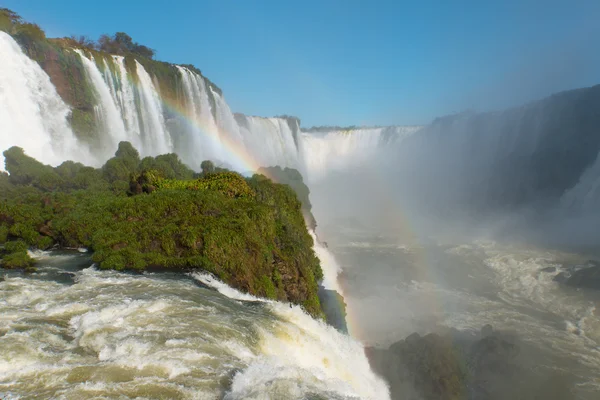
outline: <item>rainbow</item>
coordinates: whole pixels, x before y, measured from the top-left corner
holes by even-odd
[[[248,150],[241,141],[232,139],[233,135],[217,124],[210,114],[210,118],[202,118],[183,104],[172,100],[161,98],[162,106],[169,112],[176,115],[197,132],[207,138],[225,153],[225,158],[233,164],[234,169],[245,172],[256,172],[263,166]],[[432,277],[424,247],[419,245],[409,220],[397,202],[393,201],[394,197],[389,190],[389,184],[384,177],[372,172],[371,177],[373,182],[377,182],[376,186],[381,192],[372,194],[382,201],[381,207],[390,213],[389,217],[400,231],[399,239],[406,243],[414,256],[414,261],[419,279],[425,282],[430,282]],[[360,315],[354,311],[357,307],[353,305],[354,300],[349,296],[344,297],[344,293],[350,293],[347,282],[337,276],[337,290],[342,297],[335,299],[335,306],[341,314],[345,312],[347,325],[349,334],[360,341],[365,342],[369,336]],[[436,318],[442,317],[441,308],[434,295],[428,297],[428,307]],[[129,82],[139,91],[141,87],[128,75]],[[270,180],[277,181],[276,177],[264,170],[260,172],[266,174]],[[221,96],[213,91],[213,95],[222,101]],[[212,90],[207,84],[204,90]],[[318,240],[315,236],[314,240]]]

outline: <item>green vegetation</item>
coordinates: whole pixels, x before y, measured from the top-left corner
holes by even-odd
[[[183,164],[174,153],[141,159],[137,151],[129,142],[121,142],[114,156],[99,170],[69,160],[55,168],[43,164],[25,154],[21,148],[14,147],[4,152],[8,174],[0,174],[0,243],[6,243],[0,255],[3,267],[31,269],[34,263],[27,254],[27,248],[47,249],[51,247],[87,247],[93,251],[93,259],[100,268],[138,271],[150,268],[165,268],[185,271],[199,269],[206,270],[232,286],[255,295],[301,304],[307,311],[316,316],[323,316],[316,291],[323,272],[312,248],[313,242],[305,227],[301,203],[289,186],[274,183],[262,174],[247,179],[234,172],[219,170],[210,162],[202,162],[203,172],[197,175]],[[286,176],[294,174],[287,170]]]
[[[316,228],[316,221],[312,213],[312,206],[309,197],[310,192],[303,180],[302,176],[298,170],[290,168],[281,168],[279,165],[274,167],[264,167],[259,169],[259,173],[267,176],[275,182],[282,184],[289,185],[291,189],[295,192],[302,205],[302,212],[309,228],[313,230]]]

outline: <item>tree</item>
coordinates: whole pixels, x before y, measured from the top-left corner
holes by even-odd
[[[215,172],[215,166],[213,162],[209,160],[206,160],[201,163],[201,168],[202,172],[204,175]]]
[[[116,32],[114,36],[114,41],[120,46],[124,49],[129,50],[127,51],[132,51],[134,47],[134,44],[132,38],[127,34],[123,32]]]
[[[78,46],[81,47],[91,48],[92,49],[96,47],[96,43],[93,40],[86,36],[82,35],[76,36],[77,35],[72,35],[68,38],[71,40]]]

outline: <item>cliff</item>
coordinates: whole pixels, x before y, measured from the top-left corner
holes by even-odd
[[[48,38],[38,25],[25,22],[19,15],[8,9],[0,9],[0,30],[7,32],[17,41],[27,56],[36,61],[49,76],[59,95],[71,109],[69,120],[72,128],[78,139],[95,145],[102,141],[101,135],[107,133],[101,131],[100,122],[94,112],[94,107],[98,105],[98,100],[90,83],[80,56],[73,50],[78,49],[95,62],[100,72],[117,75],[117,68],[113,56],[123,57],[126,70],[135,85],[140,81],[137,72],[136,61],[144,67],[156,85],[162,99],[176,109],[185,108],[182,76],[176,65],[167,62],[157,61],[152,58],[154,52],[144,46],[134,43],[130,45],[119,43],[132,40],[129,36],[120,32],[111,37],[104,35],[97,43],[85,38]],[[202,75],[200,70],[192,65],[183,65],[189,70],[202,77],[207,88],[211,89],[208,93],[213,112],[215,103],[213,92],[222,95],[221,89],[207,78]],[[140,47],[147,49],[151,53],[139,51]]]

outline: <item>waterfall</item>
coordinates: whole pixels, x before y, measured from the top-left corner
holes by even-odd
[[[352,165],[357,166],[380,151],[383,145],[387,144],[391,141],[398,143],[418,131],[422,127],[416,126],[392,126],[394,127],[362,128],[347,130],[333,130],[303,131],[301,137],[301,151],[308,179],[317,180],[333,170],[340,170]]]
[[[222,142],[227,146],[229,151],[223,152],[225,162],[230,165],[235,169],[240,171],[244,171],[248,169],[249,165],[242,160],[238,159],[234,153],[245,152],[248,156],[253,158],[255,155],[248,153],[244,146],[243,138],[242,138],[239,127],[232,112],[222,96],[209,87],[212,95],[215,100],[215,107],[216,123],[218,127]]]
[[[67,159],[93,163],[85,149],[77,150],[77,141],[68,124],[67,117],[70,111],[58,94],[47,75],[38,64],[27,57],[16,42],[8,35],[0,30],[0,153],[13,146],[20,146],[31,156],[43,162],[56,165]],[[0,171],[4,169],[4,159],[1,155]]]
[[[244,145],[249,153],[255,155],[258,162],[261,166],[275,166],[288,167],[302,169],[297,146],[294,139],[294,135],[287,121],[281,118],[266,118],[251,116],[245,116],[237,114],[236,118],[239,124],[239,128],[244,141]]]
[[[122,110],[122,107],[118,95],[117,84],[113,75],[111,72],[108,62],[103,58],[104,79],[107,83],[109,87],[110,93],[113,98],[114,103]]]
[[[165,124],[165,120],[163,114],[162,101],[159,94],[154,85],[150,76],[141,64],[136,60],[137,75],[139,79],[140,105],[141,118],[143,130],[142,149],[142,154],[155,155],[168,153],[172,151],[172,141]]]
[[[80,57],[88,77],[95,91],[97,103],[96,108],[96,114],[102,124],[103,131],[101,139],[105,144],[105,148],[102,155],[106,158],[111,156],[120,141],[128,140],[128,139],[121,115],[110,89],[102,74],[98,68],[94,59],[88,59],[80,49],[73,49]]]
[[[116,95],[128,134],[128,136],[133,144],[139,149],[141,145],[141,134],[139,118],[135,101],[135,89],[124,63],[124,57],[120,56],[113,56],[113,60],[118,70],[118,81],[119,83]]]
[[[176,147],[176,151],[189,165],[194,165],[205,159],[222,160],[221,144],[217,127],[213,118],[203,78],[183,67],[177,66],[182,78],[183,85],[186,103],[186,109],[187,117],[183,127],[184,137]]]
[[[561,205],[567,210],[583,212],[587,214],[590,213],[598,214],[598,206],[600,203],[600,153],[594,163],[594,164],[585,171],[576,185],[565,193],[561,199]]]

